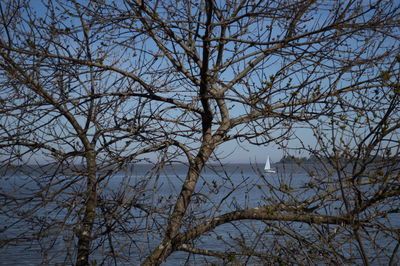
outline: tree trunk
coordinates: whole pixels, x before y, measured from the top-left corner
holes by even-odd
[[[76,265],[78,266],[89,265],[89,259],[91,239],[92,230],[95,217],[96,213],[97,199],[97,192],[96,169],[96,165],[94,151],[89,151],[87,154],[87,192],[85,210],[84,216],[81,222],[79,230],[77,234],[78,238],[78,247]]]
[[[189,205],[200,174],[205,164],[215,147],[212,143],[212,139],[208,138],[203,144],[196,158],[190,165],[186,179],[184,183],[180,194],[175,205],[175,207],[168,224],[166,235],[162,243],[155,249],[152,252],[141,265],[160,265],[174,250],[174,239],[178,234],[184,216]]]

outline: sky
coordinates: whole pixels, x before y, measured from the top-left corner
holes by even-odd
[[[284,150],[273,144],[263,145],[256,145],[245,142],[239,143],[235,141],[230,141],[230,142],[223,144],[218,148],[217,153],[220,154],[224,162],[241,163],[248,163],[252,162],[261,163],[265,162],[267,155],[271,157],[272,162],[278,162],[287,152],[293,154],[293,151],[288,149]],[[315,145],[311,132],[304,129],[296,129],[296,134],[299,139],[307,145]],[[273,74],[278,71],[281,66],[279,64],[271,64],[272,58],[269,63],[269,72],[266,71],[265,75]],[[234,78],[234,71],[231,69],[227,69],[223,74],[221,79],[228,80]],[[262,83],[264,77],[259,77],[250,79],[252,81],[258,83]],[[298,141],[290,141],[290,147],[298,147],[299,145]],[[43,10],[41,10],[36,6],[39,16]],[[299,156],[309,156],[306,154],[296,154]],[[237,113],[233,115],[239,115],[242,110]],[[273,35],[278,34],[274,30]],[[229,57],[227,52],[225,56]],[[243,86],[239,84],[238,87]],[[279,30],[279,27],[275,28]],[[301,71],[299,75],[301,77]]]

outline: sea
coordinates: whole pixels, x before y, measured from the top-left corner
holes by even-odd
[[[262,164],[226,164],[224,165],[208,165],[201,174],[190,211],[194,214],[186,222],[187,226],[200,224],[210,217],[238,210],[305,199],[313,197],[325,192],[312,187],[315,182],[315,176],[310,176],[310,169],[314,168],[311,164],[305,168],[289,164],[273,164],[278,173],[264,173]],[[149,202],[165,206],[165,213],[170,212],[175,198],[179,193],[188,168],[184,165],[149,165],[139,164],[130,166],[122,170],[113,172],[111,168],[105,170],[99,176],[107,176],[102,182],[101,188],[104,195],[122,196],[128,190],[132,193],[141,193],[142,203]],[[68,248],[67,243],[71,244],[71,235],[66,234],[50,244],[38,241],[8,242],[10,238],[24,234],[24,237],[34,236],[37,227],[29,228],[30,223],[6,216],[6,212],[12,204],[1,196],[2,204],[0,215],[0,265],[73,265],[74,249]],[[272,251],[276,242],[268,243],[268,239],[276,239],[277,231],[268,228],[271,224],[260,221],[248,221],[222,225],[212,232],[208,232],[195,241],[196,246],[210,250],[225,252],[244,241],[251,243],[256,251]],[[103,260],[110,246],[105,242],[93,243],[96,248],[90,258],[93,265],[138,265],[147,253],[159,243],[161,235],[153,232],[163,229],[155,229],[152,233],[141,230],[129,236],[120,235],[121,239],[114,239],[115,243],[126,243],[120,247],[120,257],[116,260]],[[25,197],[43,185],[37,182],[37,176],[54,176],[52,167],[47,167],[44,171],[34,167],[26,167],[21,169],[16,168],[1,172],[0,187],[1,195],[7,195],[8,199]],[[202,255],[189,255],[185,252],[179,251],[172,254],[163,265],[221,265],[223,261]],[[315,233],[311,227],[298,223],[290,223],[290,229],[306,236]],[[244,255],[236,263],[246,265],[257,265],[261,263]],[[332,201],[329,212],[333,214],[343,211],[343,203]],[[148,229],[152,227],[162,228],[165,218],[153,218],[153,225],[146,225]],[[50,208],[55,207],[50,203],[42,210],[42,217],[48,217]],[[388,261],[387,256],[375,261],[377,265],[385,265]],[[343,244],[344,254],[351,254],[352,250],[346,251],[350,246]],[[393,216],[393,222],[400,226],[399,217]],[[30,204],[29,199],[24,210],[29,212]],[[54,182],[55,186],[62,187],[62,182]],[[43,252],[45,246],[50,252]],[[360,257],[356,264],[363,262]],[[77,182],[73,185],[83,187]],[[30,184],[23,188],[22,184]],[[282,243],[288,240],[282,239]]]

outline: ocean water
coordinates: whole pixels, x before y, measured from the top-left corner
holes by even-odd
[[[29,213],[34,212],[37,219],[41,219],[51,227],[59,228],[53,233],[60,236],[56,238],[50,237],[41,242],[33,237],[40,228],[32,225],[31,221],[8,217],[5,212],[10,211],[13,204],[5,200],[0,214],[0,265],[40,265],[73,264],[75,256],[73,232],[67,230],[63,231],[57,224],[48,224],[52,221],[57,222],[63,217],[68,217],[64,222],[72,225],[76,217],[55,203],[50,202],[43,208],[34,211],[35,201],[29,201],[29,196],[35,193],[40,185],[38,176],[47,180],[52,176],[54,188],[64,188],[65,195],[56,202],[69,201],[68,193],[78,193],[83,189],[78,180],[65,189],[62,177],[59,181],[46,168],[46,176],[41,171],[25,170],[3,173],[1,181],[1,193],[18,198],[25,198],[25,208],[15,208],[15,211]],[[143,212],[132,211],[119,218],[133,231],[128,235],[123,232],[117,233],[112,240],[119,256],[118,260],[103,260],[110,251],[110,244],[104,236],[93,244],[95,250],[90,259],[97,264],[112,265],[134,265],[143,260],[144,256],[158,244],[161,237],[162,227],[183,182],[187,168],[183,166],[167,166],[159,171],[148,165],[132,165],[131,167],[108,176],[101,182],[101,195],[126,199],[127,195],[136,199],[138,204],[165,207],[165,215],[145,216]],[[282,202],[291,202],[314,197],[324,192],[323,190],[312,188],[311,183],[315,181],[315,177],[311,177],[300,168],[292,165],[274,165],[279,169],[277,174],[263,174],[262,165],[244,165],[213,166],[207,167],[202,173],[189,211],[193,217],[188,217],[184,224],[189,227],[202,223],[210,217],[237,210]],[[234,222],[220,226],[195,240],[196,246],[210,250],[224,252],[232,250],[243,242],[253,247],[255,251],[273,253],[275,245],[286,244],[287,239],[278,235],[276,230],[270,229],[271,225],[264,222],[247,220],[243,222]],[[190,255],[180,250],[170,256],[164,265],[222,264],[222,260],[200,255]],[[286,226],[291,230],[311,239],[316,237],[315,228],[299,223],[274,223],[278,226]],[[331,202],[325,208],[326,213],[333,214],[343,211],[343,202]],[[344,255],[354,252],[351,244],[343,242],[340,246]],[[250,265],[258,265],[257,261],[243,254],[240,262]],[[9,242],[6,246],[6,240],[16,236],[32,238],[32,240]],[[384,265],[388,261],[386,257],[374,262]],[[369,253],[376,252],[370,246]],[[399,223],[394,216],[393,221]],[[336,230],[333,225],[330,230]]]

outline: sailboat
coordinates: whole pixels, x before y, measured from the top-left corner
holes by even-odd
[[[268,155],[265,165],[264,170],[266,173],[276,173],[276,171],[272,169],[271,168],[270,163],[270,159]]]

